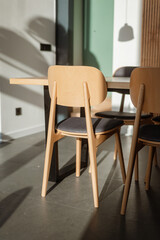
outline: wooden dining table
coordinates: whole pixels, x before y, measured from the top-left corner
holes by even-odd
[[[37,85],[42,86],[44,87],[44,91],[45,115],[45,126],[46,138],[47,136],[48,123],[49,115],[49,106],[47,105],[50,105],[48,89],[48,81],[47,77],[35,77],[31,78],[10,78],[10,84],[23,85]],[[107,90],[111,92],[123,92],[124,90],[124,94],[127,90],[129,93],[130,83],[130,78],[122,77],[105,77],[107,86]],[[59,174],[58,165],[58,146],[56,143],[55,145],[52,156],[51,168],[50,173],[49,180],[52,181],[56,181],[56,182],[62,179],[63,177],[60,178]],[[88,151],[88,147],[84,146],[87,144],[84,144],[82,153],[82,163],[87,164]],[[83,110],[81,112],[83,115]]]
[[[126,77],[105,77],[109,92],[111,90],[115,91],[118,90],[129,90],[130,80],[130,78]],[[30,85],[35,85],[48,86],[48,81],[47,77],[35,77],[33,78],[10,78],[10,84]]]

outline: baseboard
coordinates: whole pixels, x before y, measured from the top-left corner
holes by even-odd
[[[45,131],[45,126],[43,123],[42,125],[38,125],[37,127],[37,125],[32,127],[18,130],[6,133],[3,136],[3,133],[1,137],[2,142],[4,141],[8,141],[10,139],[15,139],[26,136],[40,132]]]

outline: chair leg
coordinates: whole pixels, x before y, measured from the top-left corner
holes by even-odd
[[[77,138],[76,141],[76,177],[79,177],[80,175],[81,161],[81,154],[82,140],[81,138]]]
[[[92,185],[93,192],[94,204],[95,208],[98,208],[99,207],[98,194],[98,183],[97,170],[96,153],[96,148],[95,139],[94,139],[91,137],[88,138],[89,151],[90,161],[91,169]]]
[[[126,94],[122,94],[121,102],[119,112],[123,112],[124,107],[125,95]]]
[[[116,141],[116,136],[115,139],[115,143],[114,156],[114,160],[116,160],[117,159],[118,149]],[[119,133],[120,135],[120,131],[119,129]]]
[[[89,164],[89,168],[88,172],[91,173],[91,164]],[[96,147],[96,152],[97,154],[98,147]]]
[[[156,148],[154,155],[154,165],[157,166],[158,165],[157,160],[157,150]]]
[[[51,163],[52,154],[53,150],[54,143],[53,142],[50,138],[47,142],[45,157],[44,167],[43,178],[42,187],[41,196],[44,197],[46,196],[47,188],[48,181],[50,169]]]
[[[124,107],[125,95],[126,94],[122,94],[121,102],[119,110],[119,112],[123,112]],[[116,160],[117,159],[117,155],[118,151],[117,144],[115,144],[114,156],[114,160]]]
[[[155,147],[150,146],[149,149],[149,154],[147,166],[146,173],[145,181],[146,181],[145,189],[146,191],[149,190],[150,184],[151,174],[153,159],[156,149]]]
[[[138,135],[139,125],[142,108],[143,101],[144,97],[144,85],[141,85],[140,87],[138,99],[136,116],[134,124],[133,134],[131,148],[130,153],[128,166],[126,179],[123,196],[121,210],[121,214],[124,215],[126,210],[127,202],[129,194],[132,177],[134,167],[135,163],[135,159],[136,155],[140,149],[138,147]]]
[[[139,179],[139,172],[138,159],[138,152],[136,155],[135,161],[135,165],[134,169],[135,173],[135,181],[138,181]]]
[[[125,213],[127,202],[129,194],[130,186],[133,172],[135,161],[135,152],[132,152],[132,154],[129,161],[127,173],[125,185],[124,190],[122,202],[121,211],[121,215],[124,215]]]
[[[115,143],[114,155],[113,159],[114,158],[115,161],[117,158],[118,149],[117,148],[117,144]]]
[[[120,164],[121,170],[123,181],[124,185],[125,184],[126,178],[126,174],[124,162],[121,143],[120,136],[119,130],[116,134],[115,132],[116,143],[117,149],[118,151]]]

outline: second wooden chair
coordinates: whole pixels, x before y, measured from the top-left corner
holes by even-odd
[[[136,118],[134,124],[134,128],[131,147],[128,166],[126,182],[124,190],[121,210],[121,214],[124,215],[125,213],[128,199],[131,182],[133,170],[135,162],[135,157],[139,150],[141,150],[145,145],[150,146],[149,158],[147,166],[146,179],[146,191],[149,187],[151,173],[151,169],[153,158],[154,152],[156,151],[156,147],[160,147],[160,125],[148,124],[140,126],[141,111],[150,112],[156,114],[160,114],[160,97],[159,93],[160,83],[159,79],[160,75],[160,68],[148,68],[138,68],[133,71],[131,75],[130,92],[132,102],[137,109],[136,114]]]

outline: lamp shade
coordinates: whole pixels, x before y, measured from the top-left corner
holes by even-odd
[[[119,30],[119,34],[118,41],[124,42],[125,41],[129,41],[133,39],[134,39],[133,28],[126,23],[125,23],[123,27]]]

